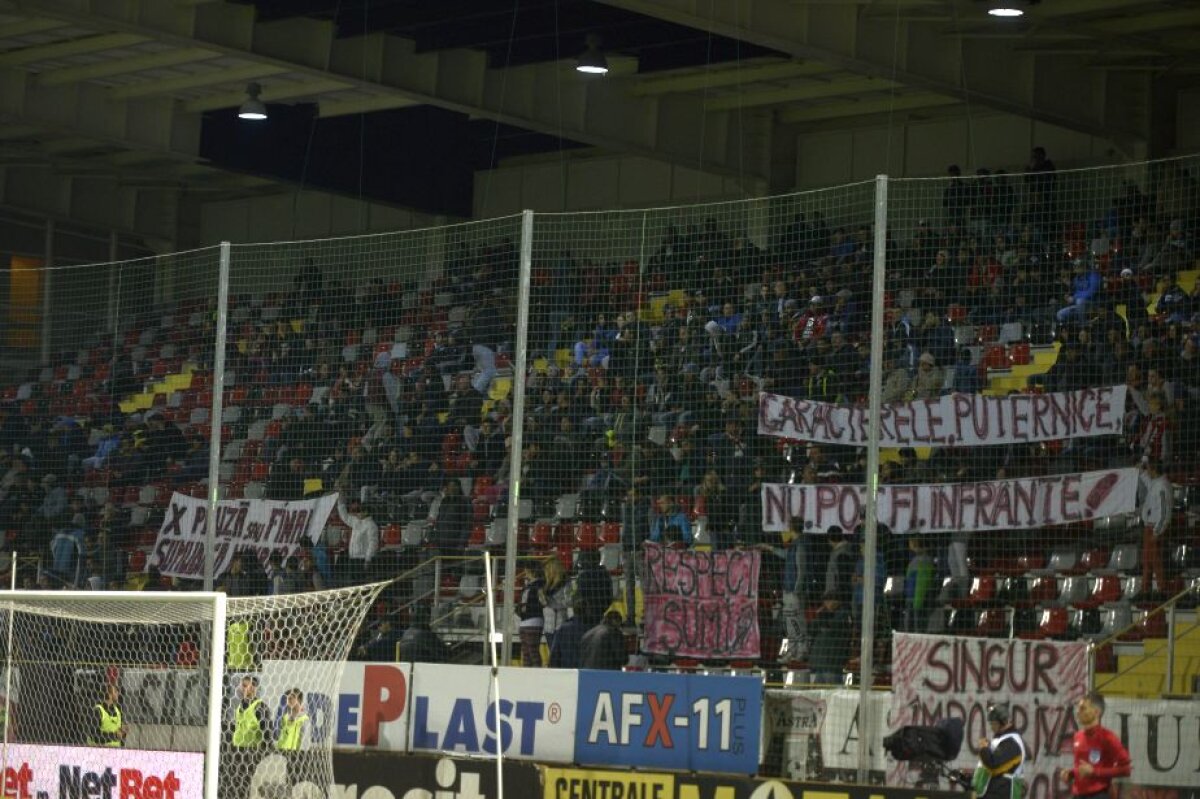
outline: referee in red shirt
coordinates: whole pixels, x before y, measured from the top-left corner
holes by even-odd
[[[1061,779],[1070,783],[1072,796],[1088,799],[1108,799],[1116,795],[1112,785],[1113,778],[1130,776],[1131,772],[1131,762],[1129,754],[1117,735],[1100,724],[1105,707],[1104,698],[1097,692],[1089,692],[1079,699],[1075,707],[1075,713],[1079,728],[1073,738],[1073,767],[1060,772]]]

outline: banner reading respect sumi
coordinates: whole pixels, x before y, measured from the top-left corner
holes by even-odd
[[[760,634],[758,622],[758,581],[760,566],[760,552],[733,550],[715,552],[671,549],[648,543],[645,547],[646,579],[645,587],[645,626],[644,647],[647,652],[699,658],[757,658],[760,653]]]
[[[898,485],[882,485],[877,496],[877,521],[896,533],[1018,529],[1063,524],[1134,511],[1139,475],[1134,467],[1081,473],[967,483]],[[850,531],[863,521],[865,486],[840,484],[763,484],[761,491],[763,530],[770,531],[788,530],[793,519],[801,519],[805,532],[824,533],[834,526]]]
[[[1121,434],[1127,386],[1116,386],[1047,394],[1013,394],[999,397],[976,394],[951,394],[927,400],[885,404],[881,409],[880,446],[887,448],[976,446],[1036,442]],[[764,392],[759,397],[758,434],[833,445],[866,445],[868,420],[867,408],[802,400]]]

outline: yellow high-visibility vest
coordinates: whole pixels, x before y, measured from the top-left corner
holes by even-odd
[[[99,711],[100,719],[98,730],[100,736],[89,741],[92,745],[111,747],[123,747],[124,743],[117,736],[122,727],[122,714],[119,706],[114,705],[113,713],[109,713],[104,705],[99,703],[94,707]]]
[[[226,662],[228,670],[251,670],[253,666],[253,654],[251,645],[249,624],[244,621],[235,621],[229,623],[227,627],[226,646]]]
[[[276,744],[276,748],[281,751],[299,751],[303,736],[303,728],[308,719],[306,714],[302,713],[294,718],[286,714],[281,721],[280,732]]]
[[[243,708],[240,704],[236,710],[236,717],[232,740],[232,745],[236,748],[251,748],[261,746],[264,740],[264,733],[257,714],[257,709],[262,703],[262,699],[255,699]]]

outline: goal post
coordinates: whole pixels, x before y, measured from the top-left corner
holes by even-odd
[[[3,729],[0,764],[5,796],[21,799],[224,799],[286,795],[295,783],[329,784],[333,776],[329,743],[313,743],[315,725],[329,723],[323,707],[307,708],[294,687],[335,696],[343,666],[361,622],[385,583],[326,591],[266,597],[228,598],[222,593],[0,591],[0,666],[3,670]],[[268,663],[272,679],[262,680]]]

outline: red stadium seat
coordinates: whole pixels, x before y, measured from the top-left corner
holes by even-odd
[[[1011,344],[1008,351],[1008,359],[1010,364],[1014,366],[1031,364],[1032,360],[1031,346],[1028,342],[1022,341]]]
[[[575,546],[582,551],[595,551],[599,545],[597,532],[597,527],[596,523],[587,521],[581,521],[575,524]]]

